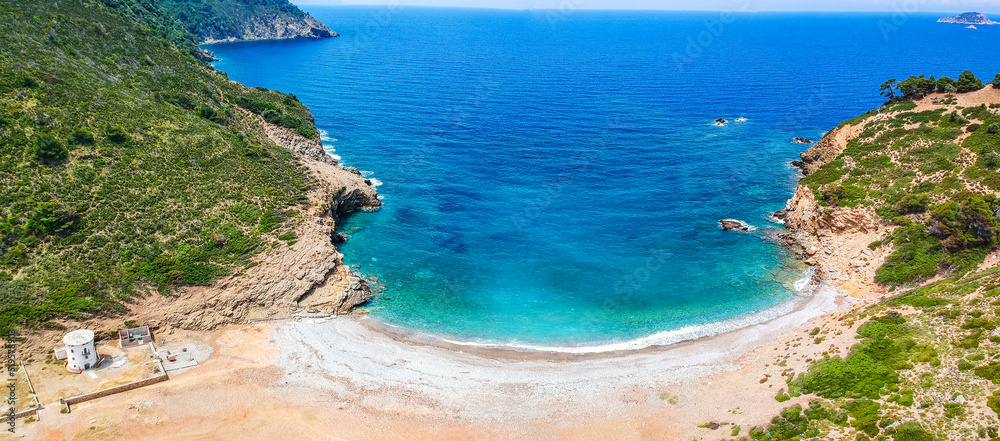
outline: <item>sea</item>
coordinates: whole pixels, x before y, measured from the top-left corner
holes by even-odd
[[[805,147],[792,138],[819,139],[838,123],[880,106],[879,86],[884,80],[918,74],[955,77],[967,68],[988,82],[999,71],[1000,26],[972,29],[934,22],[947,13],[785,13],[574,10],[512,10],[407,7],[389,6],[306,6],[306,10],[342,36],[334,39],[235,43],[206,46],[220,59],[213,66],[244,84],[293,93],[312,109],[326,149],[344,165],[356,167],[376,185],[385,206],[379,211],[354,214],[337,227],[349,239],[341,248],[346,263],[372,281],[376,297],[364,307],[374,319],[457,343],[576,352],[635,348],[695,338],[758,323],[788,312],[809,293],[810,271],[767,237],[783,227],[771,217],[793,194],[799,174],[790,164]],[[720,230],[719,219],[739,219],[757,229],[747,233]]]

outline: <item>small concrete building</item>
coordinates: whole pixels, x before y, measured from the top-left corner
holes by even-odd
[[[142,346],[154,342],[149,329],[146,325],[141,327],[119,330],[119,341],[120,347],[124,349],[133,347]]]
[[[64,337],[63,341],[65,345],[67,362],[65,368],[71,372],[79,373],[96,366],[98,361],[97,353],[95,347],[95,335],[93,331],[83,329],[70,332]]]

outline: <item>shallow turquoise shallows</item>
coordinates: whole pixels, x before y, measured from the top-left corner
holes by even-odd
[[[213,45],[218,67],[240,82],[294,93],[311,107],[329,151],[369,175],[385,199],[382,211],[351,216],[339,229],[350,239],[341,250],[357,271],[377,278],[378,295],[370,305],[372,315],[386,322],[460,341],[539,347],[621,347],[670,342],[746,324],[781,313],[795,295],[792,284],[803,276],[789,265],[787,252],[759,237],[794,190],[795,172],[788,164],[804,146],[791,143],[793,137],[818,138],[835,124],[879,105],[878,85],[887,78],[919,73],[955,76],[967,68],[990,80],[1000,67],[994,63],[1000,29],[938,24],[932,15],[810,14],[745,14],[585,11],[548,12],[382,7],[309,7],[309,11],[343,36],[337,39]],[[762,229],[752,234],[720,231],[718,219],[738,218]],[[719,117],[730,121],[723,127],[711,125]]]

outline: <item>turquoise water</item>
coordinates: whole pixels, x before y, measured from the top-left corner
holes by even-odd
[[[795,172],[788,164],[803,147],[789,142],[796,136],[818,139],[824,131],[879,104],[878,85],[887,78],[919,73],[955,76],[965,68],[990,79],[1000,68],[992,61],[1000,29],[969,30],[933,23],[937,15],[897,17],[866,14],[738,14],[730,21],[716,13],[581,11],[564,13],[433,8],[313,7],[308,11],[343,35],[340,39],[213,45],[218,67],[240,82],[296,93],[313,110],[329,151],[378,182],[386,206],[379,212],[354,215],[339,228],[350,240],[341,248],[349,264],[378,280],[372,315],[384,321],[457,340],[546,347],[579,347],[635,341],[664,343],[750,323],[781,312],[797,294],[790,284],[802,276],[788,266],[788,253],[759,237],[794,189]],[[716,223],[723,218],[739,218],[763,229],[753,235],[721,231]],[[722,128],[710,124],[718,116],[731,121]]]

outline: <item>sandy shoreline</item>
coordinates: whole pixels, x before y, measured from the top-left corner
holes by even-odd
[[[763,323],[711,336],[664,346],[652,346],[637,350],[574,354],[562,352],[525,351],[450,343],[440,339],[389,326],[368,318],[306,319],[276,323],[272,333],[273,345],[277,351],[276,365],[286,371],[292,383],[336,392],[348,396],[363,390],[363,400],[376,408],[430,405],[428,412],[442,412],[458,419],[468,419],[511,427],[552,418],[553,402],[566,406],[565,415],[605,415],[620,412],[620,400],[599,399],[608,395],[618,396],[636,388],[655,388],[739,370],[744,364],[741,359],[764,346],[773,345],[797,329],[815,320],[846,308],[846,292],[824,283],[790,313]],[[649,391],[654,397],[661,392]]]

